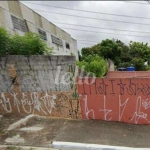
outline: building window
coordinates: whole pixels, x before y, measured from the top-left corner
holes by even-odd
[[[56,44],[60,46],[63,46],[62,40],[52,35],[51,34],[52,43]]]
[[[69,49],[70,49],[70,47],[69,43],[66,42],[66,48]]]
[[[19,30],[23,32],[27,32],[28,30],[27,31],[27,26],[25,20],[20,19],[12,15],[11,16],[11,17],[14,29],[15,29]]]
[[[42,39],[47,41],[47,37],[46,32],[40,29],[38,29],[38,32],[41,38]]]

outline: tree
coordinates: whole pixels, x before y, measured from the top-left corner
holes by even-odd
[[[101,56],[105,58],[106,59],[110,59],[117,65],[119,62],[118,58],[120,57],[122,49],[114,40],[106,39],[107,40],[103,40],[100,45],[100,52]]]
[[[129,46],[130,50],[130,54],[132,57],[133,58],[138,58],[142,57],[143,60],[146,61],[150,58],[150,46],[149,48],[148,43],[144,44],[142,41],[142,43],[138,42],[130,42]]]
[[[149,66],[147,67],[144,66],[144,62],[148,61],[149,63],[150,61],[150,48],[148,45],[148,43],[144,44],[142,41],[142,43],[138,42],[130,42],[129,45],[124,44],[123,42],[118,39],[116,40],[105,39],[107,40],[104,40],[100,43],[91,47],[82,49],[83,59],[85,59],[88,55],[92,55],[93,56],[98,55],[104,58],[105,59],[111,59],[114,63],[117,68],[122,67],[127,68],[125,67],[129,67],[132,63],[135,66],[136,70],[146,70],[150,68]]]
[[[116,59],[118,60],[117,63],[115,59],[115,64],[117,64],[117,68],[124,67],[125,68],[130,66],[131,64],[132,56],[130,54],[129,46],[125,44],[120,40],[117,39],[116,42],[118,45],[118,46],[122,48],[120,56]]]
[[[149,69],[144,64],[145,61],[148,61],[149,63],[150,59],[150,46],[149,48],[148,43],[144,44],[142,41],[142,43],[138,42],[130,42],[129,46],[130,50],[130,54],[132,58],[131,62],[135,67],[137,71],[143,70],[142,71]]]
[[[89,55],[99,55],[100,57],[100,44],[96,44],[98,45],[95,45],[91,47],[82,48],[81,50],[82,58],[83,59]]]
[[[86,47],[85,49],[85,47],[81,49],[82,59],[83,59],[89,55],[93,55],[93,52],[92,52],[90,47]]]
[[[133,58],[131,61],[131,62],[135,68],[137,72],[138,71],[146,71],[147,69],[145,65],[144,64],[144,60],[141,58]]]
[[[94,55],[99,55],[100,57],[100,50],[101,44],[99,44],[101,43],[97,44],[91,47],[91,51],[92,51]]]
[[[84,72],[85,71],[91,74],[92,76],[93,72],[96,76],[97,77],[102,77],[106,74],[107,70],[107,65],[105,60],[101,57],[97,55],[93,56],[91,55],[89,55],[82,60],[83,61],[78,61],[77,64],[79,67],[80,68],[84,68]]]
[[[118,45],[118,46],[122,48],[121,53],[119,57],[121,60],[121,62],[130,62],[132,60],[132,56],[130,55],[130,51],[129,46],[125,44],[121,41],[117,39],[116,42]]]

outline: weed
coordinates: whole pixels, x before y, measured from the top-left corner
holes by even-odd
[[[23,150],[19,147],[17,147],[11,146],[13,147],[7,147],[7,149],[5,150]]]
[[[6,130],[2,129],[1,131],[0,129],[0,135],[5,135],[6,134]]]

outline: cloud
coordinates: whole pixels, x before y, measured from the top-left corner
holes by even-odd
[[[21,2],[25,4],[31,8],[36,11],[38,9],[43,10],[43,12],[42,11],[38,11],[41,15],[47,19],[52,22],[59,22],[72,24],[79,25],[95,27],[100,27],[114,29],[126,30],[130,30],[142,32],[144,31],[146,32],[150,32],[149,29],[150,25],[142,25],[117,22],[113,22],[101,20],[92,19],[84,18],[85,17],[89,17],[105,19],[121,21],[150,24],[150,8],[150,4],[149,4],[145,2],[130,2],[108,1],[33,1],[27,2],[29,1],[22,2],[24,1]],[[91,46],[95,44],[99,41],[100,42],[106,38],[110,39],[114,38],[115,39],[119,39],[125,43],[127,44],[131,41],[148,42],[150,38],[142,37],[137,37],[140,36],[145,36],[149,37],[148,33],[138,33],[124,31],[110,30],[86,27],[67,25],[62,24],[54,23],[55,24],[64,30],[68,32],[71,36],[77,40],[78,44],[78,47],[79,51],[82,47],[86,47]],[[87,11],[100,12],[105,13],[116,14],[118,15],[106,15],[102,14],[85,12],[72,10],[71,9],[79,9]],[[63,13],[73,15],[83,16],[83,18],[56,14],[51,13],[49,12]],[[140,18],[132,18],[120,16],[116,16],[119,15],[124,15],[142,17]],[[53,6],[66,7],[70,9],[65,9],[51,7],[49,6]],[[111,34],[99,33],[97,32],[115,33],[115,34]],[[116,34],[125,34],[128,36],[117,35],[114,35]],[[94,31],[95,32],[79,31],[82,30]],[[75,30],[65,29],[68,28],[72,28],[77,30]],[[31,4],[32,3],[42,4],[41,5]],[[144,17],[149,19],[143,19]],[[95,41],[95,43],[93,42],[89,42],[91,41]],[[48,11],[49,13],[45,12],[44,11]],[[134,36],[129,36],[130,35],[136,35]],[[85,41],[80,41],[80,40],[84,40]],[[141,4],[138,3],[143,3]]]

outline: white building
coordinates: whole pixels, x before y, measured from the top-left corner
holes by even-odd
[[[71,37],[71,35],[61,29],[52,23],[47,20],[43,17],[34,11],[18,1],[0,1],[0,26],[4,27],[5,28],[11,33],[17,33],[21,35],[22,35],[26,32],[31,31],[29,32],[34,32],[40,34],[42,39],[51,47],[53,47],[54,55],[75,55],[77,60],[78,60],[77,41]]]

